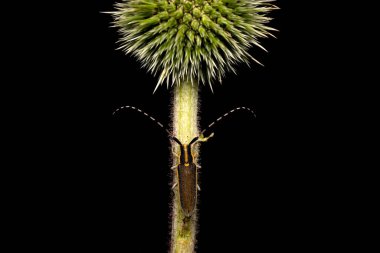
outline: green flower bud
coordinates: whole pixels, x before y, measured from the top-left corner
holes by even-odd
[[[161,0],[158,2],[159,10],[159,11],[163,11],[167,9],[168,3],[166,0]]]
[[[200,24],[199,23],[196,19],[193,19],[192,23],[191,21],[191,26],[193,30],[197,31],[199,27]]]
[[[122,2],[116,5],[117,10],[113,13],[115,26],[118,27],[123,37],[121,41],[121,47],[126,53],[135,55],[152,73],[160,73],[158,85],[168,80],[172,83],[180,83],[187,78],[205,84],[211,84],[215,80],[220,80],[226,71],[234,71],[236,63],[243,62],[248,63],[253,58],[248,52],[251,45],[263,48],[259,43],[259,39],[266,37],[274,30],[267,25],[270,20],[267,14],[276,7],[272,5],[273,0],[118,0]]]
[[[173,16],[177,19],[181,19],[183,16],[183,8],[182,7],[178,9],[176,10],[178,11],[175,11]]]
[[[194,32],[192,30],[188,30],[186,33],[187,37],[189,40],[192,45],[194,41]]]
[[[166,10],[171,13],[175,11],[176,9],[176,5],[175,4],[171,2],[172,3],[168,3],[170,4],[168,5]]]
[[[213,8],[207,3],[206,3],[203,8],[204,13],[209,14],[213,11]]]
[[[203,25],[207,28],[209,28],[212,22],[208,16],[206,15],[202,15],[202,17],[201,21]]]
[[[159,13],[156,15],[160,18],[158,19],[165,21],[163,20],[168,20],[169,18],[169,13],[166,11],[164,11]]]
[[[198,32],[199,30],[199,33],[202,38],[206,38],[207,36],[207,34],[205,28],[202,26],[200,26]]]
[[[192,12],[194,16],[194,17],[199,18],[201,17],[201,12],[198,8],[194,8]]]
[[[168,20],[167,25],[169,28],[177,26],[177,22],[175,18],[173,17],[172,17]]]
[[[196,44],[199,48],[200,47],[202,43],[202,39],[198,36],[195,37],[196,43]]]
[[[184,7],[185,11],[189,12],[192,8],[192,3],[190,2],[186,2],[184,5]]]
[[[184,24],[181,24],[178,29],[178,34],[182,34],[180,35],[186,34],[184,33],[188,30],[188,26]]]
[[[189,24],[193,19],[192,15],[188,13],[184,15],[183,22],[187,24]]]

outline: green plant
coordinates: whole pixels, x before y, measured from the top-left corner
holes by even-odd
[[[114,19],[114,24],[121,34],[120,43],[120,49],[135,56],[149,72],[159,76],[155,90],[165,82],[168,87],[174,86],[173,109],[173,134],[183,143],[187,143],[191,139],[199,134],[198,123],[198,86],[206,83],[212,89],[214,81],[221,81],[227,71],[236,72],[236,65],[243,62],[249,64],[251,60],[259,62],[247,52],[252,45],[265,50],[259,43],[259,39],[268,37],[274,29],[267,25],[271,18],[266,15],[276,7],[272,4],[273,0],[124,0],[123,2],[116,4],[116,11],[112,12]],[[195,244],[196,213],[189,222],[183,222],[184,217],[179,206],[178,194],[175,190],[173,204],[172,227],[172,252],[193,252]],[[175,153],[179,153],[178,146],[173,146]],[[177,164],[177,157],[173,157],[173,164]],[[172,178],[176,182],[176,175]]]

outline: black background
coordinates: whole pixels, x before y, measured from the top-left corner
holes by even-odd
[[[152,95],[157,79],[146,72],[134,58],[116,50],[118,37],[116,29],[111,27],[112,18],[104,12],[113,10],[114,1],[97,0],[82,5],[66,3],[62,6],[53,6],[57,13],[48,12],[36,17],[36,29],[32,39],[33,50],[21,49],[24,59],[18,63],[26,68],[25,74],[33,85],[25,87],[25,96],[33,102],[22,110],[26,112],[22,120],[27,141],[23,148],[32,152],[24,159],[35,164],[38,169],[26,171],[24,179],[34,178],[30,191],[22,192],[29,215],[23,216],[24,223],[31,224],[26,231],[38,235],[30,243],[36,247],[54,250],[78,248],[88,250],[152,252],[164,252],[168,249],[170,229],[169,225],[171,184],[169,142],[164,132],[139,113],[125,111],[114,117],[111,112],[123,105],[134,105],[151,114],[165,125],[170,124],[171,91],[162,86]],[[331,207],[336,200],[327,193],[330,187],[331,173],[322,166],[318,157],[325,152],[315,146],[322,136],[321,131],[329,123],[318,118],[319,94],[329,70],[327,62],[322,72],[317,61],[321,48],[310,36],[310,31],[316,32],[310,22],[315,6],[291,1],[276,1],[281,10],[273,11],[271,26],[280,31],[275,33],[276,38],[263,39],[262,43],[269,53],[253,48],[252,53],[265,67],[253,63],[250,68],[240,64],[237,75],[229,73],[221,85],[214,85],[214,94],[206,87],[202,87],[200,93],[200,125],[204,126],[232,108],[242,106],[255,108],[257,119],[244,112],[238,112],[215,127],[215,137],[201,147],[201,191],[199,197],[199,226],[197,252],[224,252],[288,250],[299,251],[321,248],[332,240],[330,236],[336,225],[325,221],[335,215]]]

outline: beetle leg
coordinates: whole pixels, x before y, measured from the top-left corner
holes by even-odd
[[[203,168],[201,166],[194,162],[194,164],[195,164],[197,168]]]
[[[172,188],[173,192],[178,183],[175,183],[172,187],[171,190]]]
[[[172,151],[173,155],[179,159],[180,159],[180,156],[175,152],[174,152],[173,148]],[[172,165],[171,170],[175,170],[178,166],[178,164],[173,166]]]
[[[201,191],[201,189],[199,185],[197,183],[197,190],[200,191]]]
[[[178,155],[175,151],[175,149],[172,145],[171,150],[171,151],[174,156],[179,158],[180,157],[179,154]]]
[[[204,137],[202,133],[201,135],[197,141],[198,142],[205,142],[210,138],[214,136],[214,133],[211,133],[208,137]]]

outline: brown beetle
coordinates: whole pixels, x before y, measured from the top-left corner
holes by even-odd
[[[192,147],[198,142],[205,142],[215,134],[213,132],[209,137],[205,138],[202,136],[193,138],[189,144],[183,144],[175,137],[171,137],[174,141],[180,145],[180,160],[179,164],[172,167],[172,169],[177,169],[178,176],[179,196],[182,209],[185,217],[191,217],[193,214],[196,207],[197,199],[197,191],[199,187],[197,183],[197,170],[200,166],[195,163],[194,155],[192,151],[193,149]],[[173,188],[177,185],[175,184]]]
[[[182,144],[177,138],[172,135],[170,131],[166,128],[158,121],[145,112],[140,109],[133,106],[124,106],[115,110],[113,114],[115,114],[119,111],[123,109],[132,109],[137,111],[143,114],[162,128],[169,134],[169,138],[175,141],[180,147],[179,163],[171,168],[173,169],[177,169],[178,178],[177,183],[172,187],[175,188],[177,184],[179,187],[179,195],[181,207],[186,218],[190,218],[194,213],[196,207],[197,201],[197,192],[199,189],[197,178],[197,169],[201,167],[196,164],[194,157],[193,150],[194,145],[198,142],[205,142],[215,134],[213,132],[210,136],[206,137],[203,136],[203,133],[210,128],[215,124],[230,114],[237,111],[242,109],[250,112],[256,117],[255,113],[252,109],[245,107],[238,107],[226,113],[218,118],[210,124],[203,130],[201,132],[200,136],[193,138],[189,144]]]

